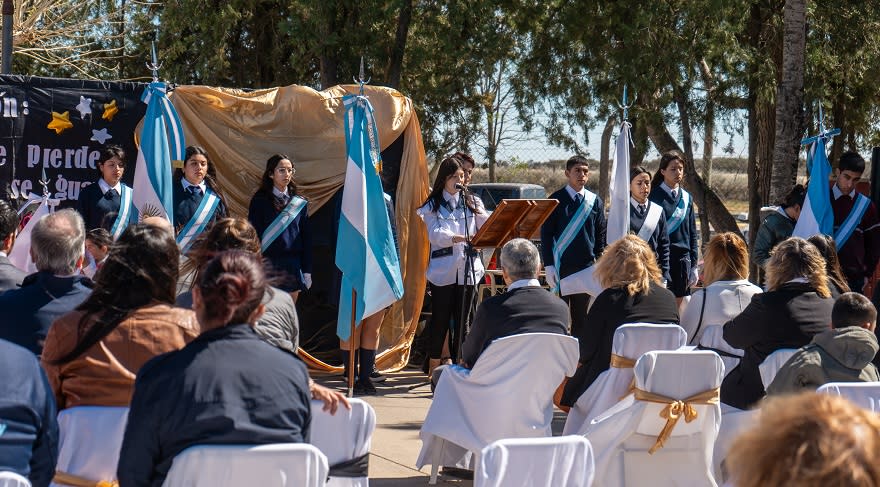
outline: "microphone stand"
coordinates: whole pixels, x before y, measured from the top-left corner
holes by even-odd
[[[461,359],[461,348],[463,341],[463,336],[468,328],[466,321],[475,305],[475,294],[477,287],[470,239],[468,217],[468,209],[465,196],[467,189],[462,186],[460,190],[460,195],[461,207],[463,208],[466,243],[465,250],[465,255],[464,284],[461,291],[461,306],[460,319],[458,323],[458,330],[455,330],[455,339],[454,344],[450,344],[453,363],[458,364]],[[469,276],[475,292],[468,293],[468,278]]]

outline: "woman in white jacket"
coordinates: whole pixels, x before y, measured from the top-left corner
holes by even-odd
[[[705,287],[692,294],[689,301],[683,306],[680,324],[687,332],[689,345],[698,345],[703,332],[708,325],[722,325],[739,314],[750,302],[753,295],[762,292],[761,288],[748,281],[749,264],[747,247],[742,238],[731,232],[716,234],[709,242],[704,258],[703,282]]]

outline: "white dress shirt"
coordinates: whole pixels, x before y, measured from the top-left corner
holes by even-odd
[[[677,194],[673,194],[673,188],[667,185],[665,181],[661,183],[660,187],[666,191],[673,199],[675,201],[677,201],[678,194],[680,194],[681,188],[680,184],[675,190]]]
[[[121,195],[121,191],[122,185],[121,181],[115,185],[111,187],[102,177],[98,181],[99,188],[101,189],[102,194],[106,194],[110,189],[116,190],[117,195]]]
[[[206,194],[206,184],[203,179],[200,184],[196,185],[190,183],[184,176],[181,180],[183,187],[186,192],[191,192],[190,187],[195,186],[199,187],[201,190],[203,195]]]
[[[574,200],[576,195],[581,195],[581,198],[582,202],[585,198],[587,193],[586,187],[583,188],[579,191],[577,191],[569,185],[566,185],[565,188],[571,198]]]
[[[279,191],[276,186],[275,188],[273,185],[273,195],[284,201],[288,201],[289,198],[287,189],[285,187],[285,191]]]
[[[537,279],[521,279],[512,283],[507,287],[507,291],[511,291],[519,288],[526,287],[541,287],[540,281]]]
[[[465,284],[465,275],[466,257],[465,253],[466,243],[462,242],[453,244],[452,240],[455,235],[466,235],[473,237],[489,216],[480,198],[474,195],[474,201],[477,212],[473,214],[470,210],[464,211],[459,206],[459,193],[451,194],[443,191],[443,196],[451,210],[444,208],[435,211],[431,211],[431,202],[427,203],[418,209],[417,213],[426,224],[429,239],[432,252],[453,246],[453,254],[430,259],[427,274],[428,281],[437,286],[443,286],[458,283]],[[473,259],[473,276],[467,276],[467,284],[478,283],[484,274],[484,267],[480,258],[476,255]],[[467,233],[465,229],[465,220],[467,224]]]

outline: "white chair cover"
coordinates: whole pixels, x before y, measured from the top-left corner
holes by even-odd
[[[596,485],[608,486],[666,485],[685,486],[717,486],[712,469],[713,446],[720,426],[721,416],[719,404],[706,405],[693,404],[698,416],[689,424],[683,418],[676,424],[664,446],[652,455],[648,452],[667,422],[659,414],[666,405],[637,400],[631,395],[592,421],[586,434],[596,454]],[[661,351],[645,353],[638,361],[635,368],[636,388],[671,398],[682,399],[720,387],[723,375],[723,364],[716,353],[705,351]]]
[[[721,358],[725,368],[725,377],[738,365],[744,353],[743,350],[734,348],[727,343],[723,337],[723,325],[715,324],[705,326],[698,348],[698,349],[715,351]],[[734,355],[735,357],[729,356]]]
[[[842,396],[861,407],[876,412],[880,412],[880,382],[856,382],[850,383],[832,382],[820,386],[817,390],[818,393],[822,393]]]
[[[235,487],[248,486],[271,487],[320,487],[325,485],[328,471],[327,457],[314,445],[302,443],[284,443],[286,444],[248,445],[202,445],[190,447],[177,455],[162,487]]]
[[[17,473],[9,471],[0,471],[0,487],[33,487],[28,478],[24,477]]]
[[[481,459],[474,476],[474,487],[535,486],[589,487],[592,483],[594,472],[594,461],[592,449],[588,440],[581,436],[565,436],[548,438],[503,439],[493,442],[482,450]]]
[[[565,377],[574,374],[579,355],[577,339],[566,335],[543,333],[531,333],[510,336],[494,340],[481,355],[472,370],[454,366],[445,368],[436,387],[433,399],[420,433],[423,444],[416,463],[418,469],[427,464],[468,467],[467,451],[478,453],[491,442],[504,438],[548,437],[552,435],[551,424],[553,413],[552,397],[555,390]]]
[[[312,444],[318,448],[327,458],[328,464],[332,466],[370,453],[371,437],[376,427],[376,417],[374,409],[367,403],[360,399],[354,398],[349,400],[351,411],[340,406],[335,415],[323,411],[323,402],[317,401],[312,401],[311,406],[312,417],[310,435]],[[359,477],[340,477],[331,475],[326,486],[331,487],[367,487],[369,483],[367,476]]]
[[[738,435],[752,426],[757,422],[760,409],[746,410],[742,410],[722,403],[721,408],[721,423],[719,431],[714,447],[713,460],[716,479],[726,479],[723,473],[722,463],[725,459],[734,441]]]
[[[128,415],[128,407],[79,406],[62,410],[58,415],[59,433],[59,454],[56,470],[94,481],[116,481],[117,466]],[[61,486],[53,482],[52,486]]]
[[[632,368],[610,368],[598,376],[569,411],[562,435],[581,435],[585,433],[590,421],[621,400],[628,392],[634,376]],[[635,361],[646,352],[658,350],[675,350],[687,344],[687,335],[683,328],[674,324],[656,324],[637,323],[621,325],[614,333],[612,353]]]
[[[759,366],[759,371],[765,391],[773,381],[781,367],[793,356],[797,349],[779,349],[767,356]]]

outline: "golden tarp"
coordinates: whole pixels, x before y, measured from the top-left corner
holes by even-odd
[[[295,177],[299,190],[308,200],[311,214],[326,203],[343,184],[346,165],[342,96],[357,93],[358,86],[338,86],[319,92],[307,87],[295,86],[250,91],[200,86],[178,86],[170,97],[183,123],[187,145],[203,145],[217,166],[218,180],[226,196],[232,215],[246,217],[248,203],[257,187],[268,157],[276,152],[290,155],[296,167]],[[396,197],[396,219],[405,292],[403,299],[393,306],[383,322],[380,346],[383,350],[377,359],[377,367],[384,369],[399,369],[406,364],[420,314],[426,282],[425,272],[429,247],[425,230],[414,210],[427,198],[429,182],[419,122],[409,99],[390,88],[365,86],[365,93],[373,107],[383,151],[403,133],[404,145]],[[339,370],[303,354],[311,367],[329,371]]]

